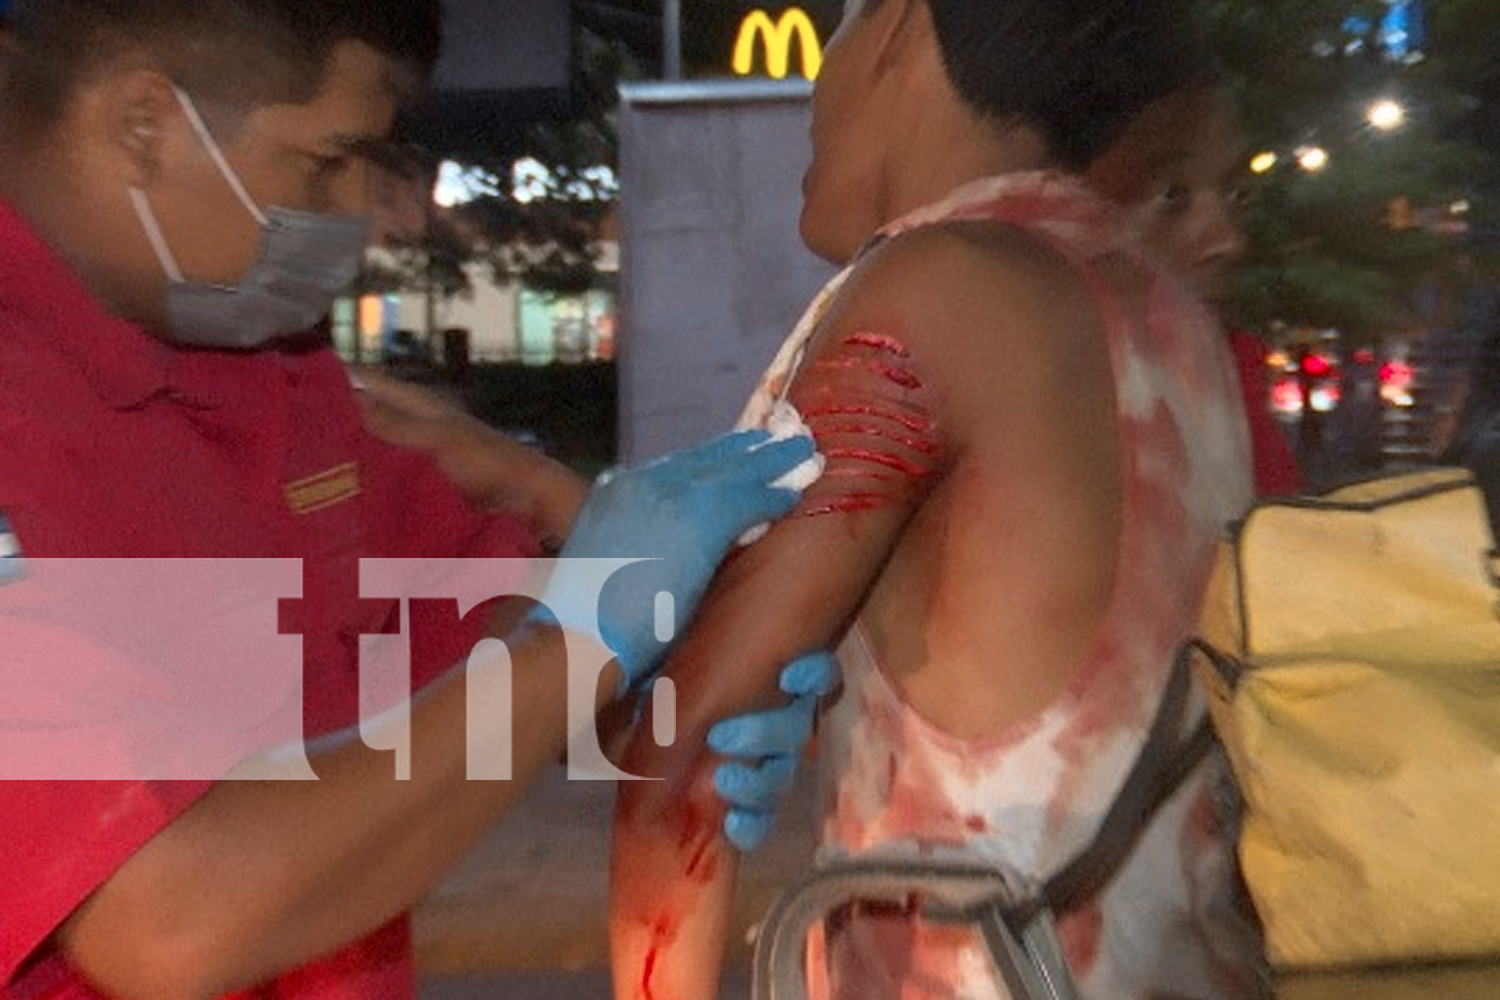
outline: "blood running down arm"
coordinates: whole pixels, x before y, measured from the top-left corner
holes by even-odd
[[[925,386],[903,341],[882,332],[829,329],[792,387],[791,396],[828,462],[823,478],[806,492],[800,505],[763,539],[729,559],[666,669],[677,686],[677,738],[670,747],[656,746],[649,723],[640,726],[623,765],[628,772],[664,780],[622,782],[615,820],[611,876],[611,948],[616,998],[640,1000],[698,1000],[715,995],[729,924],[737,857],[720,832],[724,807],[711,786],[716,759],[704,746],[705,733],[719,719],[776,702],[779,668],[801,652],[834,645],[852,619],[912,514],[940,476],[943,451]]]

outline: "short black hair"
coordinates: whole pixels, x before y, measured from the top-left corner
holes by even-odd
[[[442,36],[442,0],[12,0],[5,14],[5,27],[16,43],[9,73],[10,99],[20,99],[32,120],[47,121],[56,116],[79,85],[120,54],[141,51],[194,96],[242,110],[267,103],[300,103],[313,99],[323,81],[333,49],[339,42],[361,41],[408,70],[414,81],[426,80],[437,61]]]
[[[1114,141],[1131,119],[1152,101],[1188,86],[1202,76],[1208,55],[1186,0],[927,0],[949,78],[962,99],[983,115],[998,122],[1020,120],[1039,130],[1061,167],[1082,169]]]

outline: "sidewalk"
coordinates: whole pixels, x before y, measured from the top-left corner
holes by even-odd
[[[416,910],[414,931],[425,1000],[551,1000],[552,996],[586,1000],[608,997],[606,921],[609,826],[615,786],[609,782],[567,781],[560,766],[543,777],[524,800]],[[808,868],[813,842],[810,768],[804,766],[800,784],[778,816],[777,831],[768,843],[741,863],[725,1000],[748,996],[749,933],[782,888]]]

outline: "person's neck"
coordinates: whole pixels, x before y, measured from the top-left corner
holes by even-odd
[[[891,202],[887,216],[893,219],[937,201],[964,184],[981,178],[1048,169],[1055,166],[1045,144],[1035,130],[1021,125],[998,128],[992,125],[975,126],[976,119],[970,118],[959,129],[941,129],[941,125],[904,148],[900,162],[891,164]]]

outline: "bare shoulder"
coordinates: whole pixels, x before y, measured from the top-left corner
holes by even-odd
[[[840,299],[838,322],[858,326],[893,326],[935,366],[950,358],[965,366],[986,359],[1006,359],[1008,369],[1029,358],[1043,365],[1049,357],[1092,348],[1101,336],[1095,305],[1086,282],[1073,263],[1037,236],[1012,226],[983,221],[961,221],[926,226],[894,237],[870,252],[851,276]]]
[[[956,221],[927,226],[899,235],[870,251],[851,275],[827,321],[836,333],[875,328],[900,337],[935,390],[937,407],[948,414],[950,430],[983,434],[997,420],[1017,429],[1017,410],[1030,415],[1027,422],[1054,412],[1078,391],[1108,394],[1108,362],[1103,325],[1085,277],[1062,253],[1032,234],[1013,226],[984,221]]]
[[[873,250],[850,277],[830,321],[842,326],[893,330],[907,347],[944,443],[945,474],[906,531],[865,606],[863,621],[879,655],[918,711],[939,727],[963,736],[998,733],[1053,701],[1084,661],[1113,587],[1120,519],[1119,462],[1113,375],[1105,323],[1087,277],[1056,248],[1025,231],[991,222],[945,223],[911,231]],[[913,613],[913,594],[939,596]]]

